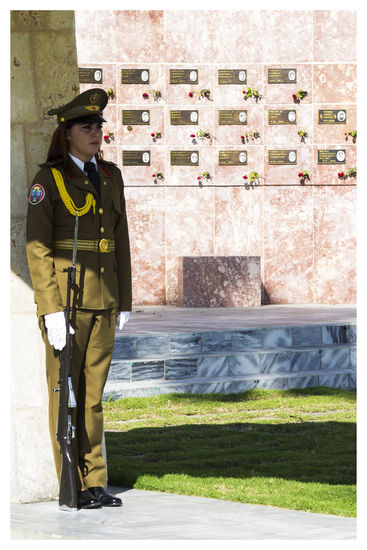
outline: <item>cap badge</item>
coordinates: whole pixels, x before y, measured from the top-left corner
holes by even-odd
[[[90,103],[94,104],[98,102],[100,99],[100,94],[98,93],[95,93],[91,94],[89,98],[90,102]]]

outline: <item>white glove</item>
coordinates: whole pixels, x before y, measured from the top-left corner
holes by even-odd
[[[129,320],[130,312],[120,312],[122,311],[118,312],[116,320],[116,327],[118,328],[121,332],[124,326],[127,322]]]
[[[61,350],[65,347],[66,343],[66,325],[65,316],[63,312],[57,312],[53,313],[44,315],[44,320],[47,331],[47,334],[49,342],[56,350]],[[70,325],[70,334],[75,334],[73,329]]]

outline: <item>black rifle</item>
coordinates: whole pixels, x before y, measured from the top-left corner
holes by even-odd
[[[76,482],[78,473],[72,449],[72,439],[75,438],[75,429],[72,418],[74,408],[76,408],[76,402],[72,384],[72,336],[70,332],[71,290],[75,283],[77,242],[78,234],[78,212],[76,212],[72,261],[72,265],[63,270],[68,273],[67,286],[67,298],[65,311],[66,331],[66,344],[60,354],[59,405],[58,416],[57,437],[60,447],[62,459],[59,494],[59,505],[60,509],[68,511],[73,511],[77,510],[77,493]]]

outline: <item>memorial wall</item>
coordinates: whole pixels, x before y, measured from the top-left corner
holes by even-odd
[[[260,257],[262,303],[354,303],[356,299],[356,146],[356,12],[347,11],[128,11],[84,11],[75,11],[80,90],[103,87],[110,95],[105,114],[103,157],[117,163],[123,172],[133,260],[133,297],[135,305],[181,304],[182,257]]]

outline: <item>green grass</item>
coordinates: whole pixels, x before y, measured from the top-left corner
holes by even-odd
[[[343,516],[356,516],[356,394],[352,392],[322,387],[302,390],[275,391],[253,390],[238,394],[209,394],[205,395],[173,394],[142,398],[130,398],[104,403],[104,410],[109,483],[120,486],[200,496]]]

